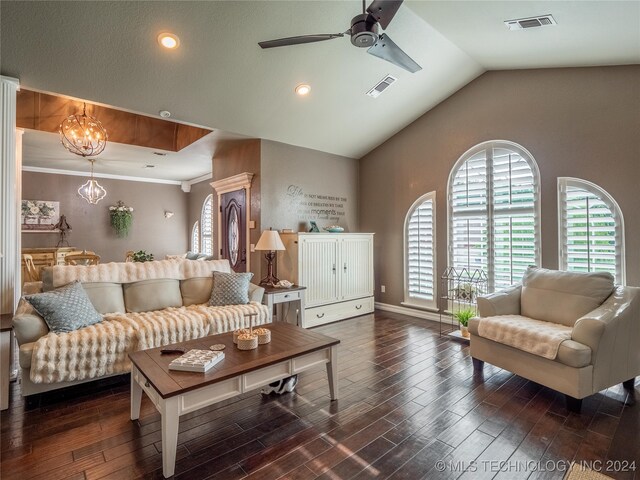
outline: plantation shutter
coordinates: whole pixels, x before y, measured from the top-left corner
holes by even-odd
[[[624,284],[622,217],[616,204],[607,193],[594,185],[575,179],[560,179],[559,184],[560,190],[559,194],[561,223],[561,268],[572,271],[586,272],[603,271],[611,273],[618,284]]]
[[[527,266],[539,264],[538,177],[531,158],[525,158],[520,149],[497,142],[490,142],[460,163],[450,184],[450,204],[449,247],[450,264],[460,273],[464,268],[471,274],[477,269],[483,269],[487,275],[489,291],[499,290],[520,281]]]
[[[199,223],[200,222],[196,221],[193,226],[192,230],[191,245],[191,251],[194,253],[199,253],[199,246],[200,242],[199,235]]]
[[[520,281],[527,266],[537,263],[537,254],[539,247],[536,234],[537,230],[536,200],[537,196],[537,185],[532,168],[519,153],[503,148],[494,148],[492,157],[493,187],[493,226],[494,246],[493,250],[494,290],[502,289]]]
[[[435,271],[434,214],[434,194],[429,194],[427,199],[422,202],[412,211],[406,224],[406,259],[405,302],[425,306],[436,306]]]
[[[450,192],[450,203],[453,216],[450,234],[450,248],[451,264],[459,273],[464,267],[470,272],[476,269],[481,269],[488,273],[488,186],[487,163],[486,150],[482,150],[463,163],[455,174]]]
[[[208,255],[213,255],[212,226],[212,211],[213,207],[212,202],[213,197],[210,194],[205,201],[203,206],[201,218],[202,232],[201,247],[202,245],[201,253]]]

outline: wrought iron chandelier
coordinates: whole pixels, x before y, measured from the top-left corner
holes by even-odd
[[[59,126],[59,131],[62,145],[70,152],[83,157],[92,156],[96,156],[103,152],[106,146],[108,136],[106,131],[100,122],[96,118],[86,114],[86,102],[83,106],[83,111],[82,115],[72,115],[66,118]]]
[[[79,195],[83,198],[89,203],[95,205],[102,199],[106,196],[107,192],[94,178],[94,174],[93,170],[95,159],[88,159],[89,162],[91,162],[91,172],[90,179],[78,189]]]

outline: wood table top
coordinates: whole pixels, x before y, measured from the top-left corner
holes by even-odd
[[[12,329],[12,322],[13,314],[8,313],[6,314],[0,314],[0,331],[8,331]]]
[[[287,288],[283,287],[262,286],[265,290],[265,293],[280,293],[292,291],[306,290],[307,287],[298,285],[291,285],[293,286]]]
[[[259,325],[271,329],[271,342],[249,351],[240,351],[233,342],[232,332],[205,337],[162,347],[139,351],[129,354],[131,361],[149,381],[162,398],[167,398],[219,382],[277,363],[338,344],[339,340],[283,322]],[[168,364],[180,354],[161,354],[161,348],[180,347],[187,349],[206,349],[215,344],[225,344],[225,358],[205,373],[177,371],[168,369]]]

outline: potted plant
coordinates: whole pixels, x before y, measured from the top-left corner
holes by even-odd
[[[461,333],[464,338],[469,338],[470,336],[468,329],[468,323],[471,318],[475,316],[475,311],[470,308],[460,310],[453,315],[457,320],[460,325],[460,329]]]
[[[132,224],[132,217],[133,207],[127,207],[122,201],[118,201],[116,206],[109,206],[110,214],[110,221],[111,225],[115,230],[118,237],[126,237],[128,234]]]
[[[133,253],[132,258],[133,262],[142,262],[153,261],[154,259],[154,255],[143,250],[141,250]]]

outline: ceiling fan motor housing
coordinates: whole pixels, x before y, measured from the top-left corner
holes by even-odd
[[[371,47],[378,39],[378,24],[374,17],[368,13],[364,13],[353,18],[351,24],[351,43],[357,47],[366,48]]]

